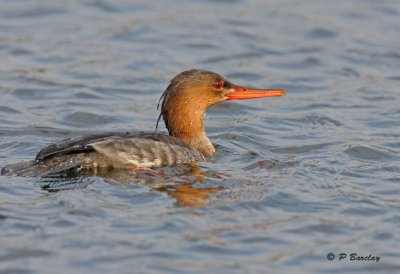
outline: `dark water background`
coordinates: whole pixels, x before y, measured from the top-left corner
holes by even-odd
[[[126,173],[112,174],[106,178],[93,176],[76,183],[81,189],[53,192],[42,190],[39,179],[0,177],[0,273],[303,273],[399,273],[400,263],[400,1],[283,1],[279,0],[161,1],[21,1],[1,0],[0,8],[0,166],[32,158],[46,143],[88,132],[139,130],[154,130],[157,115],[156,104],[169,79],[181,71],[192,68],[208,69],[220,73],[236,84],[287,89],[287,97],[224,103],[210,109],[206,119],[207,130],[218,151],[216,157],[191,169],[167,168],[163,177],[146,174],[136,176]],[[381,261],[326,260],[329,252],[379,256]]]

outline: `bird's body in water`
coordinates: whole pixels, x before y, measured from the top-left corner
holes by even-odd
[[[283,96],[286,91],[275,89],[250,89],[234,85],[216,73],[199,70],[190,70],[181,73],[174,77],[160,99],[161,103],[161,112],[159,118],[163,118],[170,135],[155,133],[103,133],[91,134],[62,140],[56,143],[48,145],[39,152],[34,160],[8,165],[1,170],[1,175],[6,175],[36,177],[50,177],[84,170],[122,168],[145,168],[167,166],[182,163],[190,163],[202,161],[215,154],[215,149],[206,135],[204,127],[204,114],[208,107],[226,100],[235,100],[279,96]]]

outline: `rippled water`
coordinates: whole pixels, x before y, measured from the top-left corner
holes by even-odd
[[[363,273],[367,272],[398,273],[400,252],[400,1],[282,1],[278,0],[162,1],[2,1],[0,6],[0,166],[32,158],[47,143],[86,132],[141,130],[153,130],[158,114],[155,105],[171,77],[185,69],[200,68],[218,72],[236,84],[287,89],[287,97],[224,103],[210,109],[206,120],[207,130],[217,149],[216,157],[196,166],[167,168],[137,175],[121,172],[60,183],[65,191],[49,191],[40,187],[46,182],[33,178],[0,177],[0,273],[268,273]],[[350,254],[380,256],[380,261],[349,261]],[[337,256],[332,262],[326,259],[330,251]],[[338,261],[339,253],[346,253],[348,258]]]

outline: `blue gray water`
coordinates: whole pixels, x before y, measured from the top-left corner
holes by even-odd
[[[288,93],[286,97],[222,103],[210,109],[206,118],[207,132],[217,148],[217,157],[189,168],[176,167],[135,175],[124,172],[84,178],[77,182],[67,181],[70,190],[48,191],[41,188],[43,181],[33,178],[0,177],[0,273],[331,273],[399,273],[400,237],[400,1],[297,1],[293,0],[147,1],[76,0],[22,1],[1,0],[0,8],[0,166],[32,158],[47,143],[88,132],[154,130],[158,112],[155,104],[171,78],[181,71],[192,68],[206,69],[220,73],[236,84],[263,87],[285,88]],[[380,261],[350,261],[351,252],[363,256],[380,256]],[[329,252],[336,256],[333,261],[326,260]],[[347,257],[339,262],[339,253],[346,253]]]

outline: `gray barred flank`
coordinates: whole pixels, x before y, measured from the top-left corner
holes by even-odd
[[[170,149],[170,144],[166,144],[165,147],[165,149],[160,150],[160,158],[161,160],[163,165],[170,165],[171,161],[170,160],[170,153],[169,153],[166,151]]]
[[[142,138],[114,139],[112,140],[108,140],[90,144],[94,149],[97,152],[111,159],[115,166],[130,166],[134,165],[140,167],[156,167],[166,165],[172,165],[178,163],[186,163],[205,160],[204,156],[199,152],[177,144],[169,143]]]
[[[174,155],[173,151],[175,150],[171,147],[173,146],[172,144],[168,144],[166,147],[166,156],[168,165],[172,165],[170,164],[176,161],[176,155]]]
[[[124,133],[110,133],[108,134],[95,134],[67,139],[54,144],[49,145],[39,152],[36,161],[24,162],[4,167],[1,171],[1,175],[10,175],[34,177],[45,177],[52,176],[74,170],[76,171],[98,169],[122,168],[133,167],[152,167],[169,166],[180,163],[191,163],[199,161],[204,161],[205,157],[198,151],[190,148],[186,143],[176,138],[161,134],[140,133],[136,135]]]

